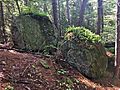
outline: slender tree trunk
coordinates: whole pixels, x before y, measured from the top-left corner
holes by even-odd
[[[80,13],[78,24],[79,26],[83,26],[84,16],[85,9],[87,4],[88,0],[83,0],[81,4]]]
[[[80,12],[80,9],[81,5],[80,7],[81,0],[75,0],[75,11],[77,16],[79,16]]]
[[[102,18],[101,16],[102,22],[102,28],[101,33],[103,33],[104,29],[104,19],[103,6],[103,2],[102,0],[102,5],[101,12]]]
[[[61,14],[61,9],[60,4],[60,0],[58,0],[58,21],[60,26],[60,22]]]
[[[79,21],[80,23],[79,19],[80,13],[80,9],[81,5],[80,7],[81,0],[75,0],[75,10],[76,18],[74,20],[74,17],[73,19],[71,15],[71,25],[78,26],[79,26]],[[75,21],[75,22],[74,23],[74,21]],[[76,23],[76,21],[77,21],[77,22]]]
[[[43,9],[46,14],[47,12],[47,3],[45,1],[44,4]]]
[[[0,1],[0,29],[1,33],[0,34],[2,35],[1,39],[2,37],[3,43],[5,43],[7,42],[5,31],[4,18],[4,14],[3,3],[4,2]]]
[[[68,25],[71,25],[70,13],[69,0],[66,0],[66,4],[67,14]]]
[[[1,18],[2,14],[1,16],[2,12],[2,1],[0,1],[0,40],[1,40],[0,44],[3,40],[3,36],[2,23],[2,16]]]
[[[60,37],[62,32],[61,29],[61,11],[60,0],[58,0],[58,27],[60,31]]]
[[[103,20],[103,0],[98,0],[98,15],[97,26],[97,30],[96,34],[100,35],[101,32],[103,32],[103,25],[104,27]]]
[[[117,39],[116,42],[117,40],[116,45],[116,49],[115,62],[116,69],[115,72],[115,77],[118,79],[120,76],[119,77],[120,73],[120,0],[118,0],[117,5],[117,32],[116,30],[117,35]]]
[[[18,0],[15,0],[19,13],[20,15],[21,13],[21,11],[19,5]]]
[[[53,15],[54,23],[56,27],[57,29],[58,27],[58,17],[57,4],[57,0],[52,0],[52,5]]]

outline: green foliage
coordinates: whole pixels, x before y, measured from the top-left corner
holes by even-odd
[[[115,9],[116,5],[116,1],[114,0],[104,0],[103,7],[104,5],[103,9],[104,7],[104,15],[114,15],[116,11]]]
[[[103,30],[102,39],[104,42],[113,41],[114,41],[115,33],[115,25],[113,25],[115,22],[115,15],[116,7],[115,9],[116,3],[115,5],[115,0],[104,0],[103,4],[104,12],[104,26]],[[24,0],[18,0],[18,2],[20,9],[21,13],[25,14],[28,13],[33,13],[37,15],[43,16],[50,15],[48,16],[52,17],[52,7],[51,0],[28,0],[28,3],[26,4],[25,5]],[[86,6],[86,9],[84,15],[84,19],[83,23],[84,23],[83,27],[85,27],[89,29],[93,32],[96,32],[97,26],[96,28],[97,14],[97,4],[96,0],[88,0],[88,2]],[[65,12],[66,8],[66,0],[59,0],[58,7],[58,11],[59,27],[62,36],[63,34],[64,36],[64,29],[69,26],[68,25],[67,16]],[[80,10],[81,0],[69,0],[70,15],[71,19],[71,27],[72,25],[76,26],[78,23],[79,16]],[[18,8],[16,4],[15,0],[3,0],[5,5],[4,11],[5,15],[5,20],[9,20],[10,21],[11,16],[17,16],[19,15]],[[111,21],[106,20],[106,16],[107,17],[110,16],[109,20],[110,19],[114,19]],[[8,21],[4,21],[7,22],[9,22]],[[109,24],[106,24],[107,23]]]
[[[27,6],[23,6],[22,14],[26,14],[33,13],[34,15],[41,16],[48,16],[48,14],[46,13],[42,13],[35,9],[36,8],[31,8]]]
[[[44,48],[43,52],[45,55],[49,55],[50,53],[51,52],[52,52],[56,49],[58,48],[54,45],[46,45]]]
[[[71,27],[67,28],[67,33],[65,37],[65,38],[69,40],[72,39],[77,38],[84,41],[85,39],[85,41],[89,41],[94,43],[97,42],[101,42],[101,37],[100,36],[95,34],[96,33],[93,33],[89,30],[83,27]],[[70,34],[70,32],[71,32],[71,33]],[[69,34],[68,35],[68,33],[69,33]]]
[[[113,16],[109,15],[111,16],[106,16],[104,19],[104,30],[102,34],[101,32],[102,41],[106,43],[109,42],[114,42],[115,40],[115,23],[114,16]]]
[[[112,48],[107,48],[105,49],[113,54],[115,54],[115,47],[110,47]]]
[[[65,87],[66,89],[64,90],[73,90],[73,86],[74,82],[72,78],[67,77],[65,78],[60,81],[60,85],[61,87]]]

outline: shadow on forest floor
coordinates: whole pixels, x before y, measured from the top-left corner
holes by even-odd
[[[34,54],[26,53],[21,53],[13,50],[9,50],[1,49],[0,52],[0,90],[120,90],[120,81],[114,82],[112,81],[114,80],[110,77],[105,78],[98,80],[94,80],[94,82],[86,78],[67,64],[61,61],[62,65],[56,63],[55,60],[54,56],[32,55]],[[116,86],[112,83],[115,83],[119,85],[117,86]],[[65,67],[61,67],[63,66],[65,66]]]

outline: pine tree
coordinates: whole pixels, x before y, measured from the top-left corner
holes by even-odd
[[[115,76],[117,78],[119,78],[120,72],[120,0],[118,0],[117,5],[117,29],[116,33],[117,33],[116,46],[116,53],[115,58],[116,56],[115,61],[115,67],[116,65]]]
[[[67,14],[68,25],[71,25],[70,13],[69,0],[66,0],[66,4]]]
[[[4,14],[3,3],[4,2],[0,1],[0,35],[2,36],[0,36],[2,39],[2,43],[3,43],[7,42],[6,38],[5,31],[4,18]]]
[[[98,15],[97,26],[97,30],[96,34],[99,34],[99,36],[102,31],[103,33],[103,24],[104,26],[103,21],[103,0],[98,0]]]
[[[58,28],[58,17],[57,4],[57,0],[52,0],[52,4],[53,16],[54,23],[57,28]]]
[[[83,26],[84,18],[84,14],[85,10],[88,0],[83,0],[81,4],[79,5],[81,6],[80,11],[79,19],[78,24],[79,26]]]

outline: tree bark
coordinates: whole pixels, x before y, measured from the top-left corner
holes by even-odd
[[[43,10],[46,14],[48,11],[47,12],[48,8],[47,10],[47,4],[48,3],[44,2]]]
[[[57,4],[57,0],[52,0],[52,4],[53,16],[54,23],[56,27],[57,29],[58,27],[58,17]]]
[[[115,73],[115,77],[118,79],[120,76],[119,77],[120,73],[120,0],[118,0],[117,5],[117,29],[116,33],[117,33],[116,46],[116,51],[115,55],[116,53],[115,58],[115,64],[116,68]]]
[[[83,0],[81,4],[80,12],[78,24],[79,26],[83,26],[84,16],[85,9],[87,4],[88,0]]]
[[[59,30],[60,33],[60,37],[62,32],[61,29],[61,11],[60,0],[58,0],[58,27],[60,31]]]
[[[67,12],[67,17],[68,25],[71,25],[70,13],[69,0],[66,0],[66,8],[67,10],[66,14]]]
[[[1,18],[2,14],[1,16],[2,12],[2,1],[0,1],[0,39],[2,43],[3,39],[3,35],[2,31],[3,33],[2,26],[2,16]]]
[[[7,42],[5,31],[4,18],[4,14],[3,3],[4,2],[0,1],[0,28],[1,34],[0,32],[1,36],[1,37],[3,41],[2,40],[3,43]]]
[[[98,15],[97,26],[97,30],[96,34],[100,35],[101,32],[103,32],[103,25],[104,27],[103,20],[103,0],[98,0]]]

